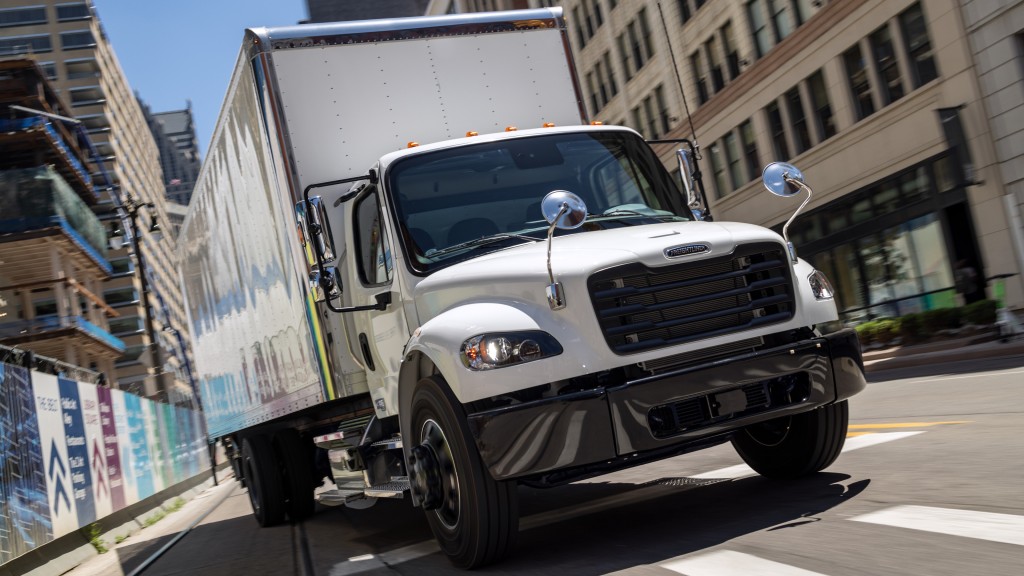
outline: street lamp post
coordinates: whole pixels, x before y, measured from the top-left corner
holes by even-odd
[[[150,363],[154,369],[159,394],[166,393],[161,349],[156,337],[150,300],[150,290],[149,283],[145,270],[145,262],[141,249],[139,218],[139,213],[144,207],[150,215],[151,224],[147,230],[154,235],[161,231],[155,215],[151,212],[156,206],[150,202],[143,202],[136,198],[128,192],[122,202],[122,207],[130,223],[130,236],[135,259],[136,268],[139,276],[144,314],[145,332],[149,341]]]

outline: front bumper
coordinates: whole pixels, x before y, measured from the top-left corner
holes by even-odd
[[[565,480],[597,474],[717,443],[744,426],[782,416],[804,412],[854,395],[866,386],[859,343],[853,330],[845,330],[825,336],[801,341],[789,345],[716,360],[707,363],[630,381],[613,387],[603,387],[469,414],[468,420],[483,462],[495,479],[532,478],[560,478]]]

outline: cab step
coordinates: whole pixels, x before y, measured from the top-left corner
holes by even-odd
[[[330,449],[342,443],[354,446],[358,445],[374,415],[368,415],[366,416],[341,422],[338,426],[335,432],[314,437],[314,442],[319,448]]]
[[[354,481],[339,483],[337,489],[321,492],[316,496],[317,502],[327,506],[341,506],[362,498],[403,498],[405,491],[409,490],[410,485],[407,477],[395,477],[389,482],[369,487],[365,487],[362,482]]]

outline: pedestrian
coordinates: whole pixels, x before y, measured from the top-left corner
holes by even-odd
[[[974,268],[970,265],[966,259],[962,259],[957,262],[955,272],[955,277],[956,289],[962,299],[962,304],[969,304],[977,300],[976,294],[978,290],[977,278],[977,274]]]

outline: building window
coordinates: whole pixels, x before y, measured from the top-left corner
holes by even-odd
[[[850,88],[853,98],[854,107],[858,121],[872,114],[875,110],[871,92],[871,87],[865,62],[859,44],[856,44],[844,53],[843,57]]]
[[[582,15],[582,11],[580,6],[575,6],[572,11],[572,19],[576,32],[577,42],[581,51],[586,45],[588,37],[584,28],[585,20]]]
[[[671,122],[670,114],[667,106],[667,102],[664,96],[664,90],[662,85],[658,85],[654,92],[658,115],[661,127],[662,133],[666,133],[670,130]]]
[[[621,63],[625,76],[625,81],[627,82],[633,77],[633,67],[630,58],[630,53],[626,43],[626,33],[624,32],[617,37],[617,42]]]
[[[631,112],[633,128],[638,131],[642,131],[644,123],[641,114],[641,110],[639,106],[632,108]]]
[[[748,181],[757,178],[761,171],[761,163],[758,152],[756,140],[751,120],[748,119],[740,125],[739,129],[743,147],[743,154],[748,174]]]
[[[649,138],[656,139],[661,136],[657,121],[657,116],[654,109],[653,94],[649,94],[642,102],[643,108],[647,123],[647,133]]]
[[[705,103],[709,98],[708,88],[701,56],[701,52],[698,50],[691,54],[690,59],[690,63],[693,76],[695,80],[695,87],[697,92],[699,105]]]
[[[725,166],[722,156],[721,148],[717,141],[709,147],[709,154],[718,198],[722,198],[732,190],[728,185]]]
[[[813,11],[812,0],[793,0],[794,9],[794,13],[796,16],[797,26],[801,25],[808,21],[811,16]],[[820,5],[823,3],[819,0],[814,0],[815,4]]]
[[[48,62],[38,62],[38,64],[43,71],[46,76],[49,80],[57,80],[57,71],[55,62],[50,61]]]
[[[818,70],[808,78],[808,86],[814,111],[815,126],[819,143],[837,134],[832,111],[824,77],[822,70]]]
[[[43,34],[38,35],[20,36],[0,38],[0,56],[40,53],[52,52],[52,45],[49,35]]]
[[[806,119],[799,87],[797,86],[789,90],[785,95],[785,99],[787,103],[787,109],[793,132],[796,149],[796,153],[799,154],[809,149],[812,145]]]
[[[63,50],[67,50],[83,48],[95,47],[96,43],[90,30],[81,30],[79,31],[63,32],[60,34],[62,47]]]
[[[609,100],[617,95],[619,90],[615,76],[613,67],[611,63],[611,53],[606,51],[602,56],[603,67],[599,68],[599,76],[603,82],[606,81],[609,86],[610,94]]]
[[[91,13],[86,3],[75,3],[73,4],[63,4],[57,6],[57,21],[62,22],[87,19],[91,18]]]
[[[732,27],[731,21],[727,21],[720,29],[720,33],[725,54],[726,62],[726,66],[729,72],[730,81],[734,79],[740,74],[739,63],[739,57]]]
[[[590,96],[591,111],[596,114],[603,106],[603,101],[599,97],[595,82],[595,74],[593,72],[586,74],[586,81]]]
[[[40,24],[45,24],[47,21],[45,6],[35,6],[31,7],[23,7],[0,10],[0,28],[7,27],[22,26]]]
[[[919,87],[935,79],[938,75],[928,34],[925,17],[920,4],[915,4],[899,15],[899,19],[905,43],[915,88]]]
[[[679,5],[681,23],[685,24],[692,16],[691,8],[690,10],[689,0],[678,0],[678,7]]]
[[[886,105],[900,99],[904,94],[892,40],[888,25],[885,25],[873,32],[869,38],[873,55],[880,81],[880,88],[883,104]]]
[[[742,159],[739,151],[737,139],[734,132],[730,131],[724,136],[723,143],[724,141],[725,156],[732,186],[731,190],[735,190],[747,182],[743,174]]]
[[[709,71],[713,88],[716,93],[722,90],[724,86],[724,77],[721,63],[719,59],[718,50],[718,45],[716,37],[712,36],[704,45],[704,49],[709,67]]]
[[[104,300],[109,306],[114,307],[129,304],[138,303],[139,299],[137,291],[132,287],[110,290],[104,292]]]
[[[754,42],[758,59],[762,57],[771,49],[771,41],[769,36],[769,32],[764,10],[764,0],[750,0],[747,4],[747,12],[751,33],[754,38]]]
[[[788,0],[768,0],[768,4],[771,14],[772,29],[776,43],[780,42],[791,34],[793,30],[792,22],[789,10]]]
[[[785,130],[780,108],[777,102],[773,100],[765,109],[767,116],[771,134],[775,156],[779,160],[786,160],[790,158],[789,150],[786,138]]]

